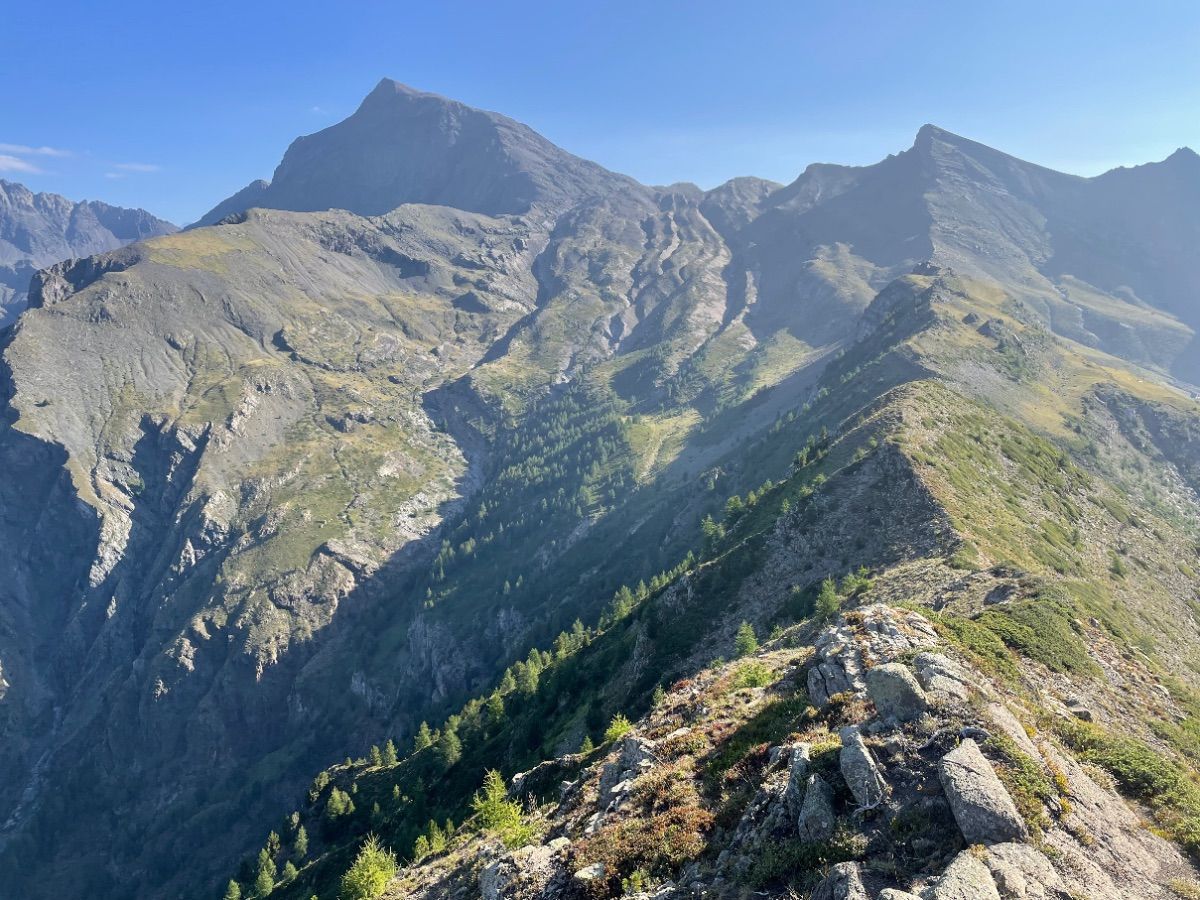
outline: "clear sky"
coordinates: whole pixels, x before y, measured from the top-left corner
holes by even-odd
[[[921,123],[932,123],[1041,164],[1084,175],[1164,157],[1183,144],[1200,149],[1200,4],[1193,0],[930,2],[640,0],[525,2],[244,0],[83,2],[84,0],[3,3],[4,50],[0,54],[0,177],[68,195],[145,208],[180,223],[187,222],[254,178],[269,176],[291,139],[345,118],[382,76],[511,115],[573,152],[653,184],[687,180],[709,187],[735,175],[753,174],[789,182],[811,161],[868,163],[908,147]]]

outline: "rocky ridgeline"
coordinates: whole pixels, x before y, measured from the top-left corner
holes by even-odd
[[[819,636],[812,651],[766,650],[758,658],[786,664],[774,685],[733,691],[738,702],[722,705],[717,698],[729,683],[713,673],[678,684],[645,720],[590,763],[577,753],[514,778],[512,794],[536,809],[534,783],[564,775],[557,800],[535,814],[545,842],[506,852],[484,840],[460,848],[448,867],[463,877],[447,877],[447,859],[413,868],[402,876],[403,891],[388,896],[481,896],[486,900],[542,900],[626,895],[643,899],[794,895],[799,883],[813,900],[1060,900],[1176,897],[1170,886],[1196,877],[1192,866],[1173,845],[1139,825],[1137,813],[1047,738],[1027,730],[1008,705],[1016,700],[944,645],[927,619],[915,612],[875,604],[847,613]],[[813,705],[804,716],[827,725],[813,740],[795,738],[797,721],[781,722],[783,741],[766,748],[757,786],[737,820],[724,825],[718,809],[702,846],[665,881],[661,873],[616,877],[595,849],[605,835],[638,833],[665,846],[677,841],[678,832],[660,832],[645,798],[669,796],[676,805],[707,796],[699,773],[683,763],[721,749],[731,706],[757,711],[764,697],[797,691],[805,682]],[[789,871],[763,874],[765,863],[790,851]],[[1040,782],[1053,790],[1030,793],[1029,783]],[[679,786],[690,772],[698,783]]]

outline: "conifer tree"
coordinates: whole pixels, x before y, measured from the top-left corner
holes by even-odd
[[[757,651],[759,644],[753,627],[750,623],[743,621],[737,631],[735,639],[735,649],[737,657],[744,657],[752,654]]]
[[[275,886],[275,879],[277,871],[275,862],[265,847],[259,852],[256,874],[253,885],[253,895],[257,898],[267,897],[273,890]]]
[[[382,760],[384,765],[390,767],[394,766],[398,764],[398,756],[396,746],[392,739],[389,738],[385,744],[382,755]]]
[[[433,742],[433,736],[431,731],[427,722],[422,721],[414,740],[414,751],[419,752],[432,746]]]

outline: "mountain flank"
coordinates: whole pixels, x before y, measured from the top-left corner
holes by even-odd
[[[1200,167],[1191,153],[1089,179],[1054,172],[927,125],[908,149],[871,166],[812,165],[789,186],[747,176],[713,189],[644,186],[566,153],[515,121],[383,80],[348,120],[292,144],[273,176],[220,203],[193,228],[42,268],[32,277],[28,308],[0,342],[0,769],[0,864],[19,897],[593,897],[1022,897],[1169,897],[1194,886],[1200,806],[1194,711],[1200,710],[1200,411],[1195,400]]]

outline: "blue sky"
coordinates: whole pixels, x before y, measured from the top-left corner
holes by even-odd
[[[6,3],[4,51],[0,56],[0,177],[68,195],[142,207],[184,223],[256,177],[268,177],[290,140],[345,118],[383,75],[515,117],[572,151],[652,184],[688,179],[708,188],[734,175],[753,174],[788,182],[812,161],[868,163],[908,147],[921,123],[930,122],[1036,162],[1084,175],[1164,157],[1182,144],[1200,148],[1200,4],[1192,2],[891,2],[593,2],[426,2],[217,0],[201,3],[125,2]]]

